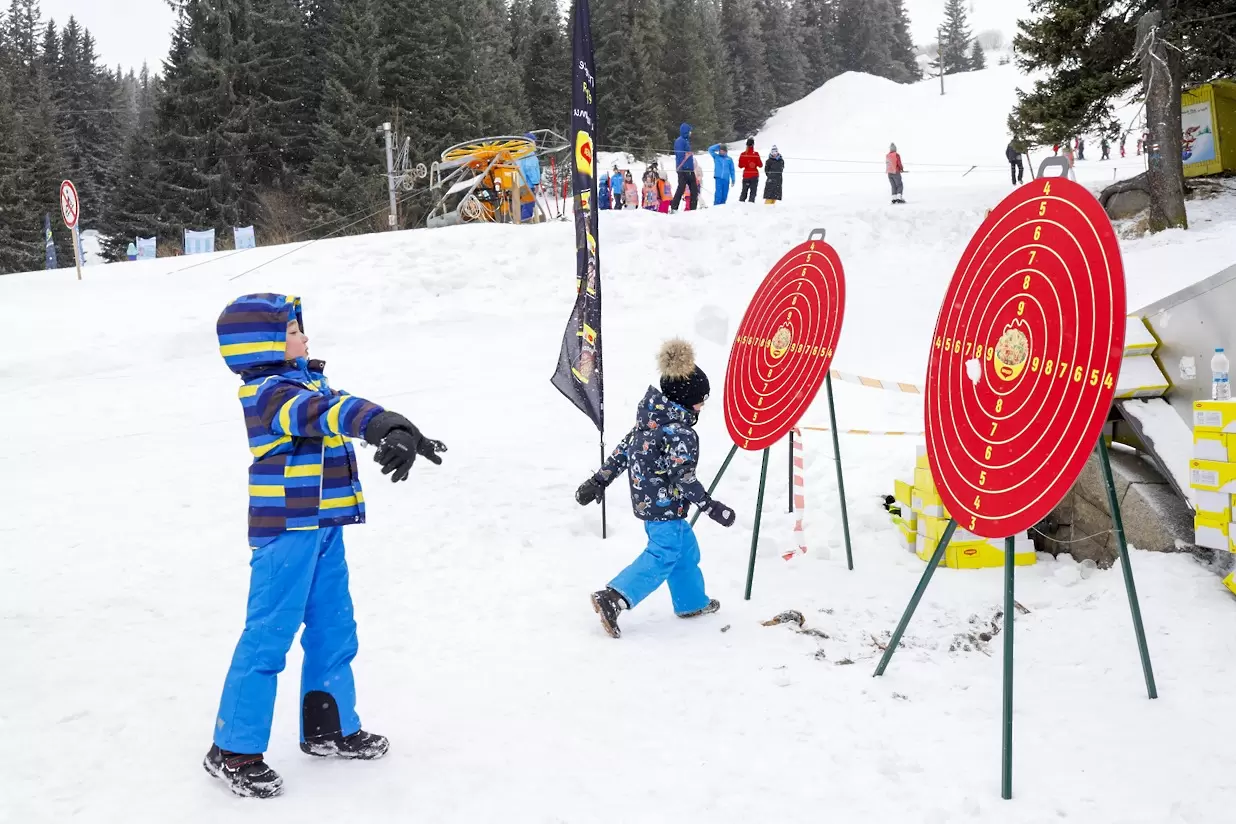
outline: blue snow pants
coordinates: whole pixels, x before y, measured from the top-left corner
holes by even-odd
[[[719,178],[714,178],[715,188],[715,198],[714,205],[722,205],[726,204],[728,197],[728,193],[731,185],[729,179]]]
[[[699,546],[691,526],[685,519],[663,522],[644,522],[649,544],[643,553],[629,566],[610,582],[609,587],[620,593],[632,609],[668,581],[674,612],[681,615],[702,609],[708,605],[710,600],[705,591],[704,578],[699,567],[700,557]]]
[[[342,736],[353,734],[361,728],[355,708],[355,689],[351,667],[358,645],[341,527],[306,531],[290,531],[253,552],[246,622],[227,674],[214,733],[214,741],[221,749],[244,754],[264,753],[268,745],[275,703],[277,676],[285,667],[285,658],[302,623],[305,627],[301,640],[304,653],[301,680],[301,706],[308,691],[328,692],[338,707]],[[305,738],[302,717],[301,740]]]

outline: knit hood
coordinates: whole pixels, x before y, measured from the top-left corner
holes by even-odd
[[[281,364],[286,362],[287,324],[295,319],[304,331],[301,302],[298,297],[266,293],[243,296],[235,300],[224,309],[217,322],[217,332],[221,353],[228,367],[238,375],[263,367]]]

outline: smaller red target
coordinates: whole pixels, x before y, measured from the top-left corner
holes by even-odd
[[[1095,445],[1111,406],[1123,354],[1126,302],[1123,266],[1113,225],[1096,199],[1082,186],[1063,178],[1041,179],[1017,189],[988,216],[966,249],[946,294],[932,341],[925,397],[927,444],[933,476],[946,509],[962,528],[985,538],[1003,538],[1028,530],[1048,514],[1071,488]]]
[[[727,428],[735,445],[752,452],[764,449],[779,441],[801,418],[816,395],[830,367],[842,324],[845,304],[844,270],[836,250],[822,239],[805,242],[787,253],[771,270],[752,299],[737,332],[726,373],[724,403]]]

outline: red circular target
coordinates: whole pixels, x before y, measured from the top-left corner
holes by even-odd
[[[734,444],[751,452],[765,449],[783,437],[800,419],[814,398],[828,370],[841,329],[845,304],[844,270],[836,250],[821,239],[808,241],[791,250],[773,267],[752,298],[735,338],[726,374],[724,398],[726,425]]]
[[[1016,190],[991,212],[966,249],[942,304],[932,344],[925,395],[927,444],[932,474],[945,507],[961,528],[986,538],[1003,538],[1025,531],[1046,516],[1071,488],[1093,448],[1113,400],[1124,347],[1126,300],[1123,265],[1113,227],[1102,207],[1085,188],[1064,178],[1039,179]]]

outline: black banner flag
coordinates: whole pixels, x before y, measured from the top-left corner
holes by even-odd
[[[598,241],[598,217],[596,209],[598,183],[595,170],[596,98],[595,67],[588,0],[575,0],[573,11],[573,35],[571,137],[574,146],[573,189],[577,255],[577,297],[564,335],[558,366],[551,382],[604,432],[603,368],[601,331],[602,303]]]

